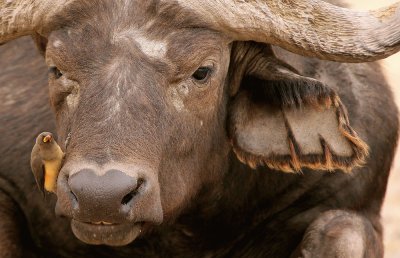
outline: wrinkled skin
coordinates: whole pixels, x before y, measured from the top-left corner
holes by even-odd
[[[143,223],[144,232],[148,223],[156,224],[172,219],[194,196],[203,184],[214,183],[220,178],[214,174],[221,170],[228,153],[228,141],[224,127],[225,106],[227,101],[223,83],[228,72],[229,60],[229,43],[223,36],[201,29],[194,36],[191,29],[169,28],[159,39],[151,34],[151,30],[126,31],[126,20],[117,21],[104,31],[90,20],[84,20],[65,29],[56,31],[49,37],[45,54],[48,65],[57,67],[64,74],[57,79],[57,74],[50,74],[49,90],[52,106],[56,114],[57,130],[62,142],[70,135],[66,149],[66,157],[59,181],[58,202],[56,212],[82,222],[133,223]],[[90,169],[100,176],[115,169],[132,178],[143,181],[134,194],[136,200],[127,218],[115,212],[110,214],[108,207],[103,208],[95,207],[91,210],[93,197],[104,203],[113,202],[106,191],[101,190],[87,197],[89,191],[97,191],[95,186],[86,192],[78,193],[81,183],[83,188],[87,187],[80,178],[84,169]],[[167,45],[165,56],[149,56],[143,48],[144,44]],[[212,67],[212,74],[204,81],[197,81],[190,77],[198,67]],[[71,190],[79,201],[79,210],[75,210],[69,194]],[[140,36],[135,45],[135,37],[139,32],[155,42],[140,42]],[[111,17],[99,14],[98,22],[105,24]],[[105,48],[111,54],[97,56],[91,51],[100,52]],[[86,42],[90,48],[75,46],[74,42]],[[132,28],[140,21],[130,20],[127,25]],[[182,45],[195,40],[203,43],[200,47],[196,44]],[[102,8],[115,8],[115,12],[122,12],[119,6],[106,6]],[[132,190],[128,184],[124,196]],[[172,37],[181,38],[185,41],[173,41]],[[93,13],[105,13],[100,8]],[[78,232],[82,239],[89,237]],[[109,188],[120,187],[120,182]],[[187,61],[188,53],[194,56]],[[122,243],[132,241],[133,236]],[[134,5],[123,8],[138,8]],[[111,240],[105,243],[115,245]],[[107,185],[113,184],[103,179]],[[87,240],[90,244],[96,241]],[[122,196],[116,202],[121,202]]]
[[[0,47],[0,67],[6,67],[0,74],[1,96],[1,126],[0,197],[0,252],[10,256],[84,257],[106,255],[118,257],[163,257],[167,256],[194,257],[214,256],[219,257],[379,257],[383,255],[382,236],[379,214],[397,138],[397,112],[390,92],[376,64],[347,65],[308,59],[274,48],[277,57],[296,68],[300,74],[318,79],[336,91],[348,109],[352,126],[370,147],[370,154],[364,167],[355,169],[351,174],[303,170],[303,174],[288,174],[262,167],[255,171],[238,161],[231,149],[227,127],[231,101],[232,75],[243,75],[243,62],[233,62],[231,57],[243,53],[256,59],[262,44],[244,45],[233,49],[230,39],[211,30],[179,27],[179,16],[174,20],[166,15],[151,23],[155,10],[141,6],[124,13],[117,6],[101,4],[90,10],[99,16],[79,17],[68,26],[51,33],[47,42],[40,38],[35,40],[44,57],[40,56],[28,37]],[[57,204],[55,196],[42,200],[29,169],[29,154],[37,132],[56,131],[67,155],[58,181]],[[130,208],[128,216],[123,216],[114,210],[109,195],[96,189],[109,187],[119,191],[115,182],[99,180],[99,188],[80,184],[89,178],[94,182],[112,170],[117,170],[130,178],[141,179],[145,182],[135,195],[137,200]],[[73,233],[70,226],[71,218],[75,221],[96,223],[102,221],[125,225],[130,233],[119,239],[102,240],[82,231]],[[200,67],[213,67],[207,80],[200,82],[191,76]],[[124,245],[135,239],[134,243],[121,247],[85,245],[75,237],[92,244]],[[75,189],[73,180],[86,171],[91,175],[78,181]],[[69,194],[71,189],[78,195],[79,208],[74,208],[74,198]],[[103,230],[103,226],[93,225],[87,231]],[[50,69],[48,87],[46,73],[49,67],[58,67]],[[115,17],[112,13],[121,13],[122,17]],[[79,193],[81,187],[89,189]]]

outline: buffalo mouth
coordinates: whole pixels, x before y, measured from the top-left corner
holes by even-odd
[[[71,227],[74,234],[78,239],[85,243],[93,245],[101,245],[118,246],[122,246],[127,245],[133,241],[138,237],[141,232],[142,228],[142,223],[126,224],[114,224],[101,222],[95,223],[89,223],[78,221],[73,219],[71,222]]]

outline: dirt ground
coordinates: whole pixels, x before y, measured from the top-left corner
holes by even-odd
[[[384,225],[385,233],[385,258],[400,258],[400,150],[398,149],[392,169],[385,201],[382,213],[382,221]],[[400,53],[399,53],[381,62],[385,70],[386,76],[395,94],[396,100],[400,107]],[[374,0],[347,0],[353,8],[362,10],[373,9],[383,7],[389,4],[394,3],[399,0],[382,0],[378,1]]]

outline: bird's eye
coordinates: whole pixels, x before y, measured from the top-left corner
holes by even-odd
[[[58,68],[54,66],[55,67],[50,67],[49,72],[53,74],[54,74],[55,78],[58,79],[63,76],[63,74]]]
[[[192,78],[196,81],[200,83],[205,83],[208,79],[210,76],[212,72],[212,69],[213,68],[204,66],[199,68],[193,73]]]

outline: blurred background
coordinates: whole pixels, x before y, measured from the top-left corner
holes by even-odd
[[[400,152],[398,148],[394,164],[393,164],[385,201],[382,212],[382,220],[385,232],[385,258],[400,258]],[[400,105],[400,53],[397,54],[382,61],[381,61],[387,78],[395,95],[399,107]],[[400,0],[346,0],[350,5],[354,9],[364,10],[380,8],[399,1]]]

